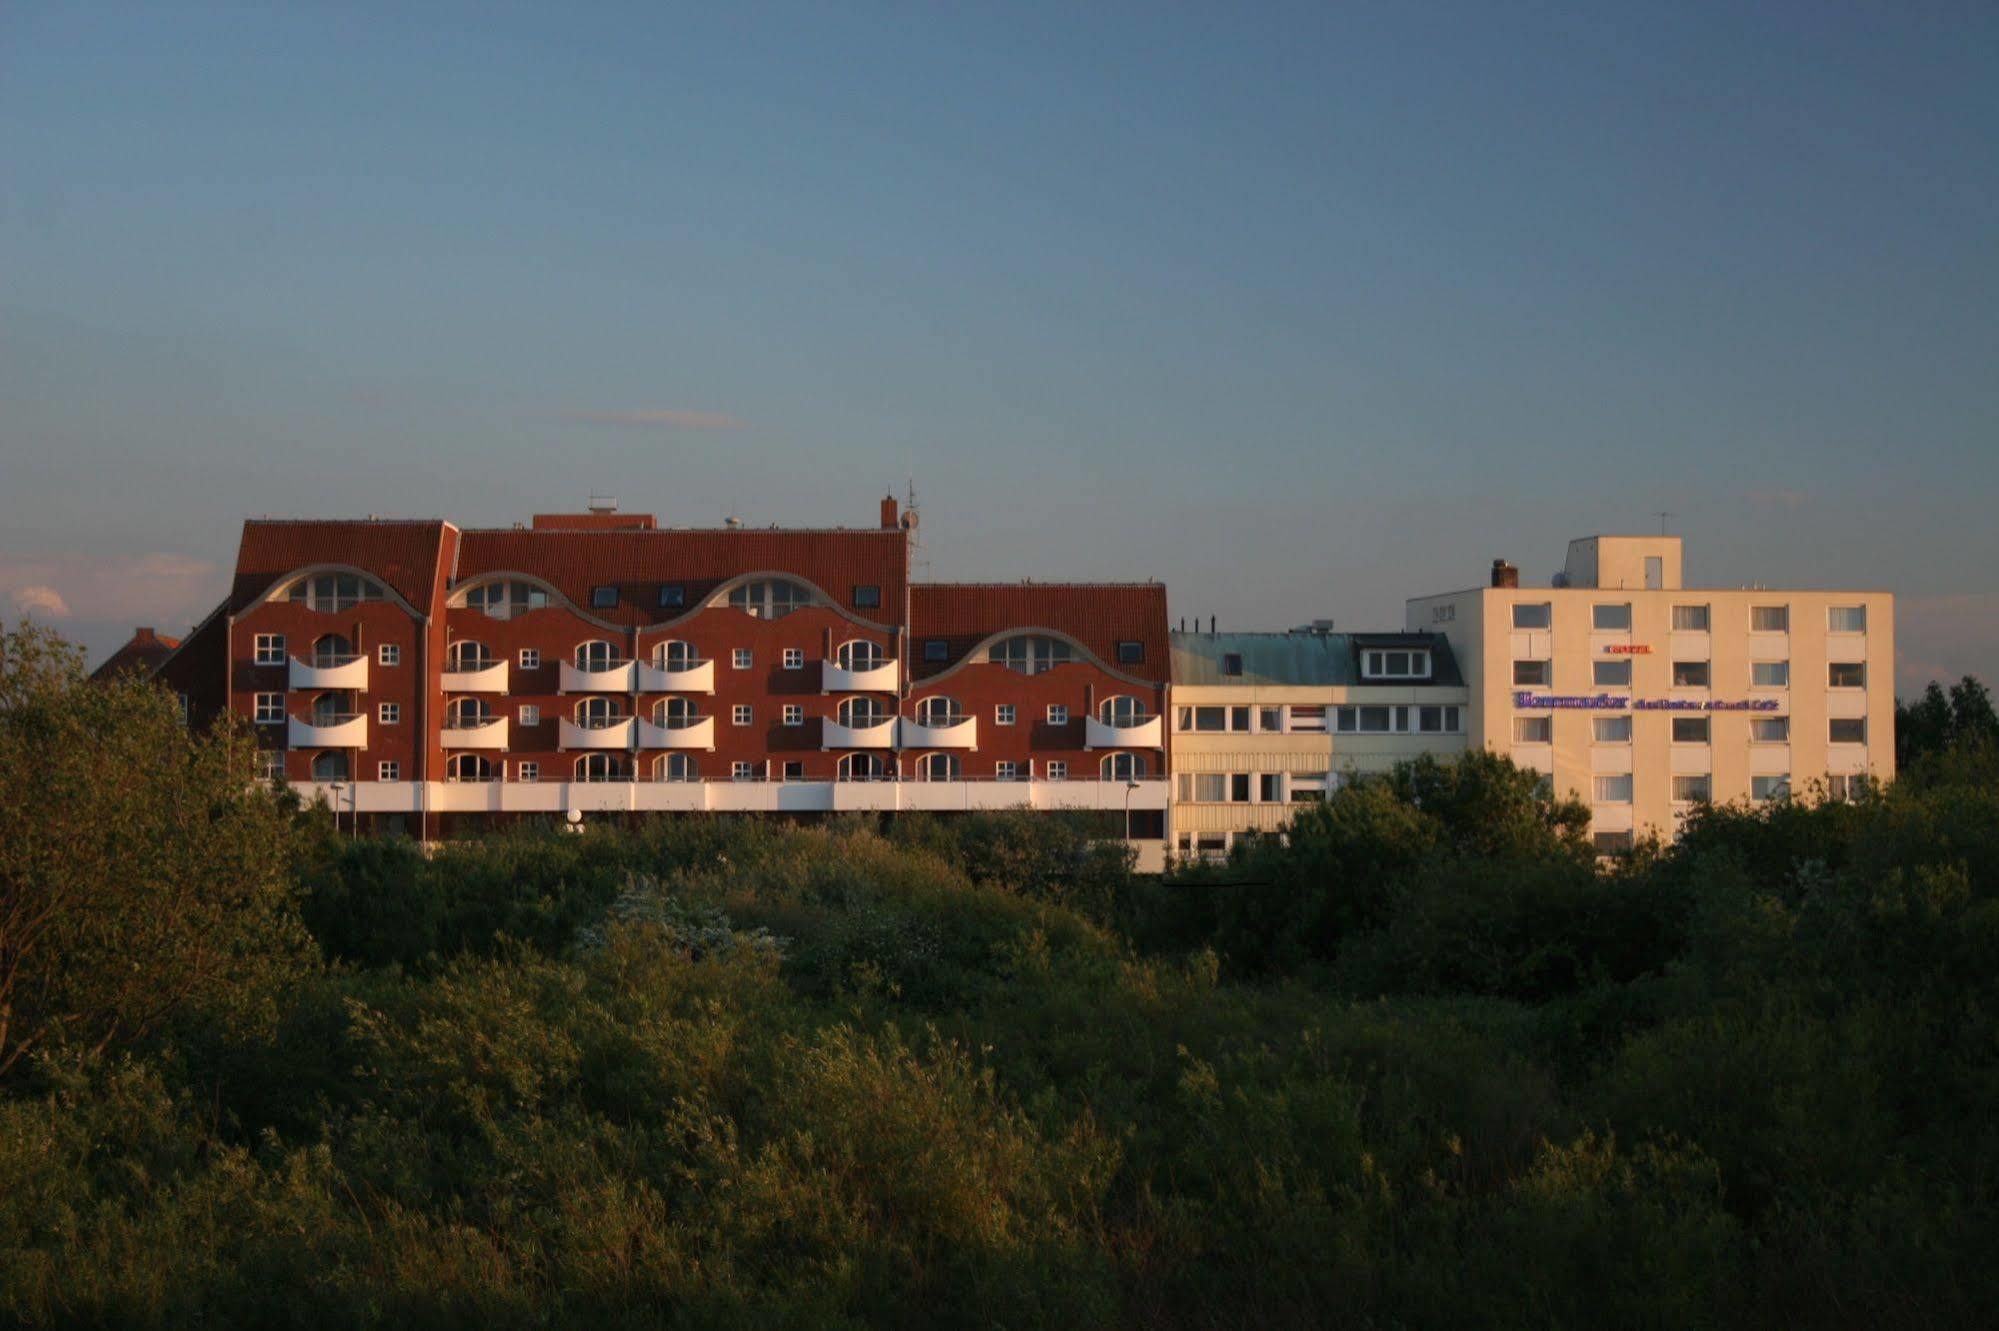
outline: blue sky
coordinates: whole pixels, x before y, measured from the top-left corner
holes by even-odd
[[[870,523],[879,493],[916,481],[932,578],[1163,578],[1179,613],[1252,629],[1330,615],[1347,627],[1399,625],[1404,597],[1474,583],[1495,555],[1545,579],[1571,535],[1671,527],[1688,538],[1690,580],[1890,588],[1901,596],[1902,682],[1999,667],[1999,12],[1987,4],[1084,6],[108,6],[0,5],[0,614],[36,601],[101,654],[135,622],[184,627],[220,594],[243,515],[443,515],[469,525],[573,506],[595,489],[671,522]]]

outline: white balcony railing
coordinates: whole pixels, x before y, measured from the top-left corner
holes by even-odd
[[[317,656],[311,662],[295,657],[289,659],[289,688],[299,690],[340,689],[366,690],[368,679],[368,657],[359,655],[343,656]]]
[[[848,669],[833,661],[822,661],[822,692],[894,692],[897,687],[897,667],[895,661],[887,661],[877,666],[860,669]]]
[[[444,691],[457,692],[505,693],[508,687],[508,667],[506,661],[497,661],[483,667],[459,670],[448,669],[441,674],[441,686]]]
[[[440,746],[447,749],[502,750],[508,745],[508,722],[506,717],[495,717],[482,723],[446,725],[440,731]]]
[[[288,719],[288,745],[294,748],[364,748],[367,742],[367,721],[364,715],[320,713],[308,721],[294,717]]]
[[[689,693],[712,694],[714,690],[714,661],[703,661],[678,667],[641,663],[638,668],[638,688],[642,693]]]
[[[1154,716],[1143,719],[1133,718],[1130,724],[1108,724],[1095,717],[1086,718],[1085,749],[1112,748],[1162,748],[1162,719]]]
[[[971,749],[976,747],[977,735],[977,721],[974,717],[962,716],[954,719],[938,718],[930,723],[904,718],[899,723],[899,747],[906,749],[928,748],[943,749]]]
[[[890,749],[894,747],[898,718],[888,717],[874,724],[861,726],[848,726],[829,719],[822,724],[822,749]]]
[[[687,724],[675,726],[665,726],[642,720],[638,724],[639,747],[643,749],[657,749],[680,750],[686,749],[713,750],[715,719],[711,717],[702,717]]]
[[[603,750],[625,750],[631,747],[634,731],[634,720],[627,718],[606,725],[586,727],[566,718],[559,718],[559,744],[562,749]]]
[[[634,690],[636,666],[629,661],[606,664],[600,668],[583,669],[570,661],[562,661],[559,673],[559,692],[564,693],[617,692],[628,693]]]

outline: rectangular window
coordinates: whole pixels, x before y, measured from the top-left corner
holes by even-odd
[[[1326,731],[1326,707],[1319,705],[1300,705],[1291,707],[1289,715],[1289,727],[1292,732],[1320,733]]]
[[[1843,775],[1828,775],[1827,780],[1827,796],[1831,801],[1848,802],[1858,798],[1863,794],[1868,778],[1861,774],[1845,774]]]
[[[1047,723],[1052,726],[1066,726],[1069,720],[1068,707],[1063,704],[1049,704],[1046,711]]]
[[[386,642],[378,647],[378,663],[384,667],[394,667],[400,665],[400,645]]]
[[[804,654],[802,649],[793,647],[782,649],[781,658],[781,668],[788,670],[802,669],[804,665]]]
[[[856,585],[853,589],[853,604],[858,609],[879,609],[882,603],[881,589],[879,585]]]
[[[1790,791],[1788,775],[1761,775],[1751,777],[1751,797],[1754,801],[1763,802],[1788,798]]]
[[[783,782],[798,782],[804,780],[804,764],[802,760],[786,760],[781,770]]]
[[[1630,603],[1605,603],[1592,605],[1592,628],[1598,631],[1629,631],[1632,623]]]
[[[1552,742],[1552,718],[1544,716],[1520,716],[1513,719],[1513,742],[1517,744],[1545,744]]]
[[[1361,733],[1389,733],[1394,729],[1393,722],[1394,710],[1387,706],[1370,705],[1351,709],[1357,712],[1357,730]],[[1342,708],[1342,714],[1350,709]]]
[[[1632,718],[1627,715],[1592,718],[1592,738],[1594,743],[1604,744],[1621,743],[1629,743],[1632,738]]]
[[[524,704],[519,707],[517,719],[520,726],[538,726],[540,722],[539,709],[538,705]]]
[[[519,667],[523,670],[535,670],[540,668],[541,661],[538,649],[524,648],[519,651]]]
[[[1184,731],[1205,732],[1221,732],[1225,729],[1227,709],[1217,706],[1185,707],[1179,709],[1180,729]]]
[[[1127,665],[1143,663],[1144,659],[1144,646],[1142,641],[1130,640],[1120,640],[1116,646],[1117,663]]]
[[[1064,760],[1050,760],[1046,766],[1046,776],[1049,781],[1063,781],[1067,779],[1068,771],[1068,763]]]
[[[1230,708],[1229,727],[1231,731],[1245,733],[1250,730],[1250,723],[1251,709],[1245,706]]]
[[[1221,803],[1226,799],[1226,774],[1220,773],[1183,774],[1181,783],[1183,797],[1192,802],[1207,803]]]
[[[539,761],[522,761],[517,764],[516,773],[518,781],[525,783],[536,783],[539,779]]]
[[[256,693],[254,701],[254,719],[258,725],[281,724],[286,720],[283,693],[274,692]]]
[[[1789,718],[1782,716],[1777,717],[1753,717],[1750,722],[1750,738],[1753,743],[1787,743],[1789,736]]]
[[[1711,801],[1711,776],[1704,774],[1697,775],[1677,775],[1672,778],[1672,798],[1675,802],[1686,803],[1706,803]]]
[[[1839,744],[1864,744],[1866,740],[1866,720],[1862,718],[1834,718],[1829,721],[1829,742]]]
[[[1546,660],[1516,660],[1513,664],[1513,683],[1517,686],[1548,686],[1551,680],[1551,662]]]
[[[749,761],[734,761],[731,765],[731,780],[738,782],[746,782],[755,780],[755,765]]]
[[[1418,709],[1418,730],[1423,733],[1456,733],[1459,728],[1459,708],[1455,706],[1423,706]]]
[[[400,724],[400,706],[396,703],[385,702],[378,705],[378,720],[380,724],[387,725]]]
[[[1671,719],[1671,738],[1673,743],[1705,744],[1710,742],[1711,734],[1710,718],[1705,716],[1690,717],[1676,716]]]
[[[1593,777],[1593,790],[1594,802],[1600,804],[1628,804],[1632,802],[1633,780],[1631,773],[1617,774],[1600,774]]]
[[[1864,633],[1866,629],[1866,606],[1831,606],[1828,611],[1828,631],[1835,633]]]
[[[1851,662],[1834,662],[1828,664],[1828,688],[1862,688],[1865,684],[1865,663]]]
[[[685,603],[685,586],[680,584],[669,584],[660,586],[658,594],[658,605],[662,608],[682,608]]]
[[[259,749],[256,755],[256,770],[259,778],[268,781],[274,781],[282,778],[284,765],[283,761],[284,755],[282,751],[271,749]]]
[[[1235,773],[1230,775],[1230,802],[1249,802],[1251,797],[1251,773]]]
[[[753,707],[748,704],[737,704],[732,707],[732,724],[736,726],[747,726],[752,724],[753,716]]]
[[[285,637],[281,634],[257,634],[254,641],[254,663],[258,665],[281,665],[285,663]]]
[[[378,781],[393,782],[399,780],[399,763],[395,761],[380,761],[378,765]]]
[[[752,668],[753,657],[751,649],[743,648],[732,649],[732,668],[741,670]]]
[[[592,587],[591,596],[591,606],[598,609],[614,608],[619,604],[619,589],[613,585],[601,585]]]
[[[1672,663],[1672,686],[1676,688],[1709,688],[1711,681],[1711,664],[1705,661],[1693,662],[1676,662]]]
[[[1592,662],[1593,674],[1593,684],[1597,687],[1608,687],[1629,688],[1632,678],[1632,663],[1628,658],[1618,660],[1596,660]]]
[[[1788,632],[1788,606],[1780,605],[1767,605],[1763,606],[1752,606],[1750,612],[1750,627],[1752,632],[1768,632],[1777,633]]]
[[[1789,666],[1788,661],[1758,661],[1751,664],[1751,686],[1757,688],[1788,688]]]
[[[1362,678],[1377,679],[1397,679],[1428,678],[1429,672],[1429,652],[1407,650],[1369,650],[1362,653]]]
[[[949,660],[949,649],[947,640],[939,639],[929,639],[925,641],[923,650],[924,660],[928,663],[941,663]]]
[[[802,726],[804,719],[803,705],[795,704],[784,704],[782,708],[782,724],[788,727]]]
[[[1011,726],[1015,724],[1016,716],[1016,709],[1014,704],[997,704],[995,711],[995,724],[1001,726]]]
[[[1276,773],[1262,773],[1259,778],[1259,800],[1268,803],[1280,801],[1281,775]]]
[[[1282,733],[1284,728],[1282,707],[1265,707],[1260,709],[1258,724],[1259,730],[1266,733]]]
[[[1551,626],[1552,607],[1550,603],[1515,603],[1512,608],[1512,627],[1517,630],[1545,630]]]
[[[1240,677],[1243,673],[1243,656],[1238,653],[1224,653],[1222,672],[1225,677]]]
[[[1002,760],[995,763],[994,780],[1002,782],[1010,782],[1016,780],[1017,768],[1015,762]]]
[[[1593,846],[1598,856],[1613,856],[1630,852],[1634,849],[1634,834],[1629,831],[1615,831],[1593,833]]]
[[[1674,631],[1687,632],[1707,632],[1710,628],[1710,606],[1703,605],[1676,605],[1672,607],[1671,627]]]

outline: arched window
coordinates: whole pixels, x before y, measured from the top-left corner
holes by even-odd
[[[577,669],[587,671],[602,671],[623,664],[613,643],[603,640],[590,640],[577,645],[574,655],[574,663]]]
[[[339,634],[325,634],[314,640],[312,662],[315,667],[323,669],[347,665],[358,658],[349,639]]]
[[[841,644],[836,651],[837,665],[852,672],[877,668],[885,662],[880,644],[868,640],[856,639]]]
[[[1129,695],[1116,695],[1104,700],[1099,709],[1100,718],[1104,725],[1125,728],[1141,724],[1151,719],[1142,699]]]
[[[322,727],[338,725],[356,719],[354,693],[347,691],[337,691],[320,694],[313,701],[311,712],[313,725]]]
[[[485,756],[469,753],[460,753],[452,756],[446,763],[447,780],[455,782],[490,782],[493,778],[492,763]]]
[[[694,726],[701,718],[695,699],[676,696],[662,699],[653,706],[653,719],[655,724],[667,729],[682,729]]]
[[[365,602],[376,602],[384,599],[384,588],[371,578],[351,573],[324,573],[303,578],[292,584],[288,593],[288,599],[311,610],[325,612],[341,612]]]
[[[472,672],[490,668],[496,662],[485,645],[477,641],[461,640],[451,643],[447,655],[447,669],[454,672]]]
[[[576,704],[573,715],[577,725],[586,729],[604,729],[617,725],[626,719],[622,700],[614,697],[594,696],[584,698]]]
[[[1115,753],[1104,756],[1100,765],[1100,773],[1103,780],[1123,782],[1141,780],[1147,776],[1148,764],[1144,755],[1131,753]]]
[[[809,590],[801,584],[786,579],[769,579],[740,584],[728,593],[728,605],[757,618],[776,619],[812,603],[814,598]]]
[[[1071,649],[1066,641],[1042,635],[1019,634],[995,643],[989,651],[988,661],[1028,675],[1037,674],[1073,660]]]
[[[954,725],[966,720],[967,716],[955,698],[938,695],[924,698],[918,703],[917,718],[922,725],[933,727],[940,727]]]
[[[657,757],[653,763],[653,776],[656,781],[675,782],[692,782],[700,780],[695,756],[685,753],[673,753]]]
[[[888,720],[890,716],[885,703],[880,699],[868,696],[857,696],[843,699],[837,706],[837,719],[841,725],[856,729],[874,726]]]
[[[629,781],[632,777],[632,769],[629,757],[625,754],[608,751],[599,751],[580,756],[574,763],[575,780],[583,782]]]
[[[919,760],[917,767],[918,779],[926,781],[956,781],[962,779],[962,769],[959,757],[954,754],[939,752],[927,754]]]
[[[549,604],[548,592],[538,586],[518,580],[498,580],[470,588],[465,594],[464,602],[467,607],[481,611],[491,618],[504,621],[543,608]]]
[[[490,705],[483,699],[472,697],[460,697],[452,700],[447,706],[444,725],[446,729],[471,729],[490,724],[495,718]]]
[[[838,760],[837,776],[840,781],[882,781],[892,779],[892,771],[886,758],[875,752],[858,752],[845,755]]]
[[[317,782],[343,781],[349,779],[350,772],[349,755],[345,750],[320,752],[313,757],[311,764],[312,779]]]
[[[670,640],[656,644],[653,650],[653,658],[655,667],[670,671],[679,671],[691,669],[701,664],[701,658],[694,644],[678,640]]]

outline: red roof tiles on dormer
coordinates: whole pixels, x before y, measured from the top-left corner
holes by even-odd
[[[1165,681],[1170,669],[1170,637],[1164,584],[959,584],[927,583],[911,585],[911,669],[916,678],[932,677],[958,663],[977,643],[994,634],[1014,630],[1051,629],[1077,639],[1110,668],[1141,679]],[[1143,662],[1119,664],[1117,644],[1124,641],[1140,642]],[[926,661],[925,644],[933,639],[947,642],[947,661]]]

